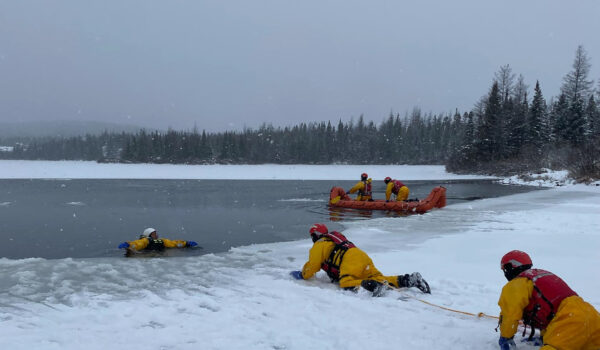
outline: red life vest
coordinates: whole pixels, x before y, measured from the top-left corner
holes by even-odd
[[[545,329],[555,315],[562,300],[568,297],[577,295],[562,279],[550,272],[539,269],[530,269],[521,273],[516,277],[525,277],[533,282],[534,289],[529,303],[523,313],[523,320],[525,324],[538,329]]]
[[[364,197],[365,196],[372,196],[372,184],[367,181],[362,181],[364,185],[364,188],[361,190],[359,190],[359,194]]]
[[[399,191],[400,188],[405,186],[401,181],[397,180],[392,180],[394,184],[394,186],[392,190],[392,194],[393,193],[397,195]]]
[[[333,242],[335,246],[332,250],[328,258],[322,263],[321,267],[327,274],[330,278],[332,282],[336,282],[340,280],[339,271],[340,267],[343,257],[348,249],[356,247],[352,242],[351,242],[341,233],[336,231],[332,231],[321,235],[322,238],[325,238]]]

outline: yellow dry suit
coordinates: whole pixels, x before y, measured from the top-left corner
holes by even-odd
[[[331,257],[333,251],[336,245],[330,238],[324,237],[320,237],[313,245],[309,253],[309,259],[303,267],[302,272],[303,279],[309,279],[319,271],[328,260],[339,267],[339,271],[337,279],[332,277],[332,282],[338,282],[341,288],[359,287],[363,280],[374,280],[383,283],[387,283],[392,286],[398,287],[398,276],[384,276],[374,265],[370,257],[360,249],[356,247],[351,247],[346,250],[340,249]]]
[[[587,303],[580,297],[576,295],[571,295],[562,300],[548,324],[542,329],[543,345],[540,350],[600,350],[600,315],[591,304]],[[500,321],[500,328],[501,336],[505,338],[512,338],[517,331],[519,320],[523,319],[524,313],[538,289],[534,290],[534,283],[531,279],[524,277],[515,277],[504,286],[498,304],[501,308]]]
[[[366,201],[372,199],[372,180],[373,179],[369,178],[367,180],[361,181],[363,180],[360,181],[350,189],[348,193],[351,194],[358,192],[356,199],[356,200],[361,201]]]
[[[408,187],[405,185],[400,181],[396,180],[393,180],[388,182],[386,189],[386,200],[388,200],[389,202],[392,193],[396,195],[396,201],[403,201],[407,200],[410,192]]]
[[[128,242],[130,244],[130,248],[137,250],[142,250],[146,249],[151,250],[158,250],[156,251],[164,250],[164,248],[182,248],[187,246],[186,241],[182,240],[171,240],[163,238],[152,239],[150,236],[146,238],[141,238],[137,240]]]

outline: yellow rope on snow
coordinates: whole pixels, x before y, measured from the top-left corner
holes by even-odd
[[[475,317],[480,318],[488,318],[492,319],[499,320],[499,317],[497,316],[488,315],[482,312],[476,313],[478,314],[453,309],[438,305],[415,297],[407,294],[401,293],[402,296],[414,299],[428,305],[448,311],[458,313]],[[523,326],[524,325],[521,319],[519,322],[519,326]]]
[[[499,317],[485,314],[486,313],[481,312],[477,313],[477,314],[464,311],[457,310],[442,306],[438,305],[432,303],[406,294],[402,294],[402,295],[416,300],[428,305],[442,309],[448,311],[462,314],[476,317],[481,318],[489,318],[499,320]]]

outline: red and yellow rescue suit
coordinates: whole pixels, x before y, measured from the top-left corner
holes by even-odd
[[[361,201],[366,201],[372,199],[372,180],[373,179],[369,178],[368,179],[364,181],[360,181],[350,189],[348,193],[351,194],[358,192],[356,199],[356,200]]]
[[[347,288],[360,286],[362,280],[374,280],[383,283],[387,283],[392,286],[398,287],[398,276],[385,276],[379,271],[375,267],[370,257],[364,252],[345,239],[341,233],[333,231],[323,235],[314,244],[309,253],[309,259],[303,267],[302,272],[303,279],[309,279],[321,269],[328,273],[333,282],[339,282],[340,288]],[[345,240],[347,249],[340,249],[340,244],[336,245],[334,239],[341,236],[342,238],[337,241]],[[337,251],[332,254],[337,245]]]
[[[159,251],[165,248],[182,248],[187,246],[186,241],[182,240],[172,240],[161,238],[153,239],[149,237],[147,238],[143,238],[133,241],[127,242],[130,244],[130,248],[137,250],[142,250],[146,249],[151,250],[157,250]]]
[[[542,330],[543,344],[540,350],[595,350],[600,349],[600,314],[588,303],[571,290],[568,285],[557,276],[547,271],[536,269],[530,269],[523,272],[506,284],[503,288],[498,304],[501,308],[500,321],[501,337],[512,338],[517,330],[519,320],[523,319],[525,324]]]
[[[407,186],[404,185],[401,181],[397,180],[392,180],[388,182],[386,189],[386,200],[389,201],[392,193],[396,195],[396,201],[403,201],[407,200],[410,192]]]

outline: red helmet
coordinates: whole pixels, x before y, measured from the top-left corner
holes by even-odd
[[[367,179],[368,178],[368,174],[366,173],[362,173],[361,175],[361,179]]]
[[[501,267],[503,270],[506,264],[510,264],[512,268],[516,268],[525,265],[532,265],[532,261],[529,255],[522,251],[517,250],[513,250],[504,255],[501,260]]]
[[[310,234],[319,236],[323,234],[328,233],[328,229],[326,225],[319,223],[317,223],[312,225],[309,231]]]
[[[522,272],[531,268],[533,264],[531,259],[529,255],[522,251],[517,250],[513,250],[504,255],[501,260],[501,268],[504,272],[505,276],[509,281],[511,280]]]
[[[388,184],[386,183],[388,183],[392,180],[391,177],[387,177],[384,179],[384,183]]]

